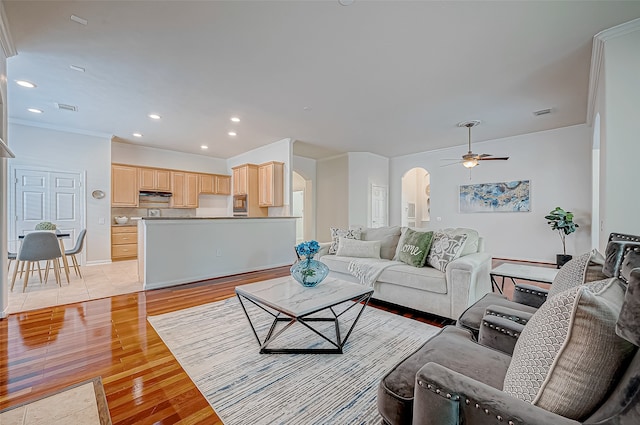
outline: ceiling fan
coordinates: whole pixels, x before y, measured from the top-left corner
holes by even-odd
[[[471,149],[471,128],[476,126],[480,124],[481,120],[471,120],[458,123],[458,127],[464,127],[468,128],[468,153],[462,156],[462,160],[456,163],[462,163],[464,167],[469,168],[469,169],[479,165],[479,161],[496,160],[508,160],[510,157],[495,157],[490,154],[474,154]]]

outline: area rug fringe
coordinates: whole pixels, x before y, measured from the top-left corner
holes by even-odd
[[[384,374],[399,361],[414,351],[438,331],[436,327],[373,308],[367,307],[344,349],[344,354],[259,354],[259,347],[236,297],[227,300],[147,318],[151,324],[187,373],[226,425],[293,424],[297,425],[352,424],[379,424],[381,420],[376,407],[376,395],[378,383]],[[311,333],[301,326],[294,326],[281,335],[279,343],[286,345],[298,344],[302,341],[314,341],[312,346],[323,346]],[[250,314],[263,314],[265,322],[256,328],[260,336],[266,333],[270,324],[270,317],[257,309],[249,307]]]

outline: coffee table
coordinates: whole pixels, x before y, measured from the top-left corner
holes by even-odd
[[[504,263],[491,270],[490,275],[493,290],[494,287],[501,294],[503,294],[505,278],[509,278],[515,284],[515,279],[545,283],[552,283],[558,273],[558,269],[554,268],[543,267],[523,264]],[[496,277],[502,277],[501,287],[497,284]]]
[[[374,292],[372,288],[334,278],[327,278],[316,287],[312,288],[303,287],[291,277],[285,277],[235,287],[235,291],[259,345],[261,354],[270,353],[309,353],[342,354],[343,348]],[[284,332],[296,323],[303,325],[324,340],[328,341],[334,348],[268,348],[270,344]],[[257,317],[252,318],[249,314],[245,305],[246,302],[252,303],[273,317],[271,326],[264,340],[260,339],[256,330],[255,321]],[[355,307],[360,309],[345,336],[341,339],[339,321],[342,315]],[[335,341],[332,335],[326,335],[313,326],[314,322],[333,322],[335,326]],[[284,326],[276,332],[276,325],[280,322],[285,322]],[[345,304],[340,311],[334,307]],[[323,312],[320,316],[313,314]]]

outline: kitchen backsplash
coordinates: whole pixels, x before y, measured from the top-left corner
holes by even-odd
[[[149,211],[154,209],[140,208],[114,207],[111,210],[112,222],[114,221],[114,217],[118,216],[135,217],[145,217],[152,216],[153,213],[149,214]],[[154,210],[159,211],[159,217],[196,217],[196,209],[172,208],[162,208]]]

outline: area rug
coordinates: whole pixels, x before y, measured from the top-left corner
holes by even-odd
[[[65,424],[100,425],[108,425],[112,424],[101,379],[99,376],[90,380],[84,381],[42,397],[37,400],[20,404],[0,411],[0,424],[6,425]]]
[[[437,332],[439,328],[399,316],[371,307],[366,308],[344,348],[344,354],[259,354],[259,346],[236,297],[227,300],[147,318],[187,373],[226,425],[291,424],[301,425],[326,424],[379,424],[381,420],[376,408],[376,394],[379,381],[388,370],[419,347]],[[288,328],[277,340],[283,347],[300,345],[307,342],[316,348],[324,345],[300,324]],[[261,319],[256,331],[262,337],[268,330],[271,323],[269,316],[250,303],[245,303],[251,316]],[[343,315],[347,323],[354,318],[359,308],[352,308]],[[341,326],[341,334],[345,335],[348,328]]]

